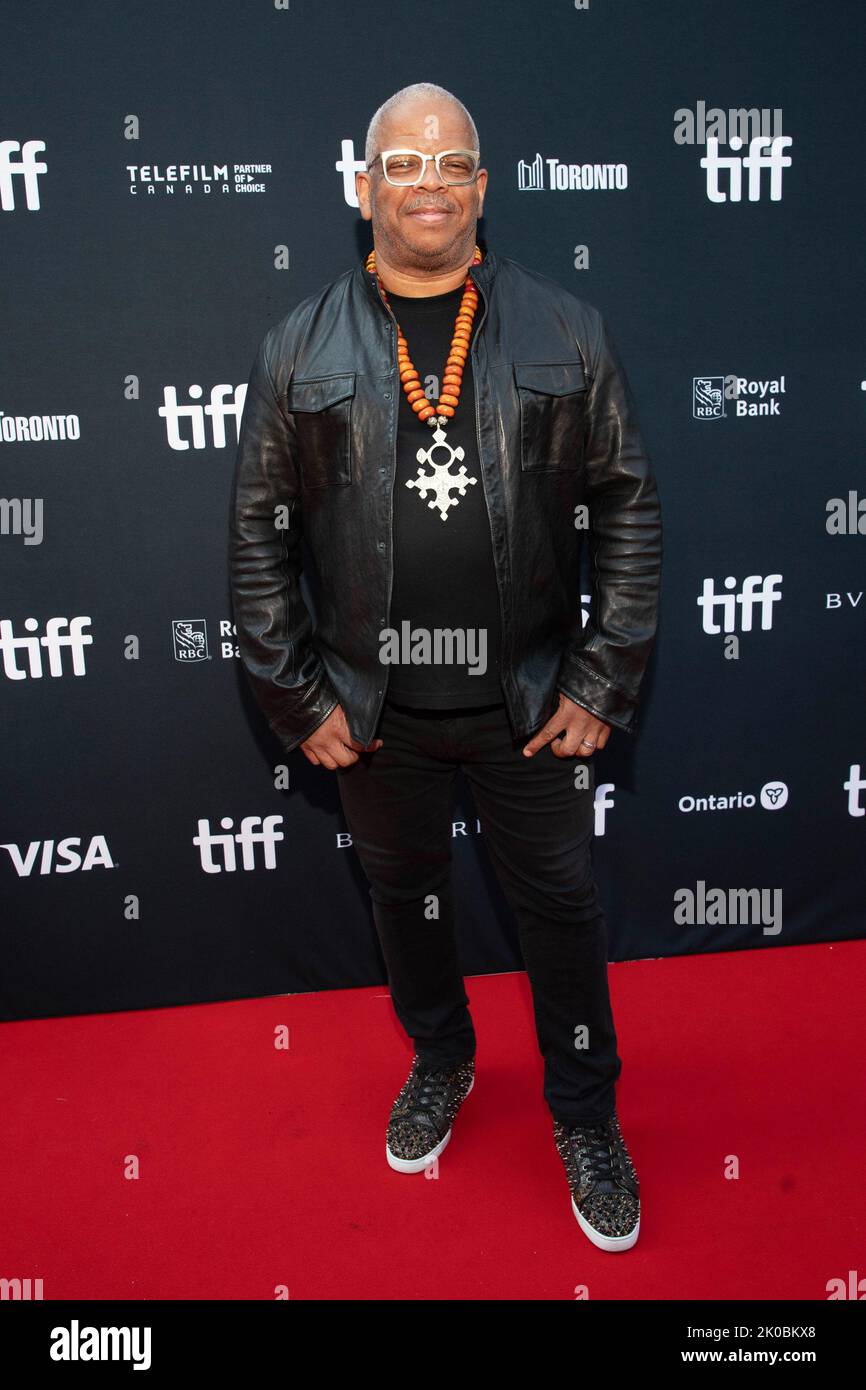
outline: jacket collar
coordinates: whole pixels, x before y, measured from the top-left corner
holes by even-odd
[[[484,295],[489,295],[497,270],[497,258],[481,237],[475,237],[483,253],[483,261],[478,265],[470,266],[469,273],[473,281]],[[374,276],[366,270],[363,259],[356,268],[356,279],[363,282],[370,297],[383,308],[385,307],[377,289]]]

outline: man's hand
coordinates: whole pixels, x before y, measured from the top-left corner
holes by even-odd
[[[351,737],[342,706],[338,704],[325,720],[300,746],[304,754],[312,764],[323,766],[332,771],[339,767],[347,767],[357,762],[359,753],[363,751],[375,751],[384,744],[382,739],[376,739],[367,747]]]
[[[550,745],[551,751],[560,758],[589,757],[606,745],[612,726],[600,720],[559,691],[559,705],[557,711],[523,748],[523,755],[529,757],[546,745]]]

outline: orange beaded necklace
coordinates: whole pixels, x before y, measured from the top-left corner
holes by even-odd
[[[455,321],[451,344],[442,378],[442,388],[437,405],[433,405],[423,390],[418,373],[410,359],[407,341],[397,323],[398,338],[397,343],[398,365],[402,386],[411,407],[421,421],[426,421],[431,428],[444,427],[455,412],[459,402],[464,364],[469,352],[474,319],[478,303],[478,292],[467,270],[462,298]],[[367,271],[376,275],[375,251],[371,251],[365,261]],[[476,243],[472,264],[477,266],[483,259],[480,248]],[[387,293],[379,280],[379,288],[384,301],[388,304]]]

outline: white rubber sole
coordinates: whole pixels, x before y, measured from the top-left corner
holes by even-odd
[[[572,1195],[571,1202],[573,1212],[581,1228],[591,1242],[602,1250],[613,1253],[629,1249],[634,1246],[638,1238],[640,1229],[640,1217],[639,1217],[634,1231],[628,1235],[620,1237],[607,1237],[596,1231],[581,1214]]]
[[[412,1160],[400,1159],[392,1153],[386,1142],[386,1157],[388,1165],[395,1171],[403,1173],[418,1173],[429,1167],[441,1154],[449,1144],[453,1126],[447,1131],[445,1135],[427,1154]],[[474,1075],[461,1105],[465,1102],[474,1087],[475,1081]]]

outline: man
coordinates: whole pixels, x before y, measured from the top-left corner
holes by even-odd
[[[639,1231],[639,1184],[615,1114],[615,1087],[621,1068],[608,990],[606,928],[590,860],[594,820],[594,752],[606,745],[612,727],[632,732],[637,696],[656,631],[661,552],[659,499],[625,376],[600,314],[551,280],[476,243],[486,186],[475,125],[463,104],[439,86],[423,83],[404,88],[379,108],[369,125],[363,171],[355,176],[361,216],[372,223],[372,256],[302,302],[264,337],[254,364],[243,414],[232,501],[231,574],[239,646],[252,687],[283,746],[336,773],[343,811],[367,878],[395,1010],[415,1049],[411,1071],[392,1108],[386,1143],[387,1162],[399,1172],[421,1172],[445,1149],[458,1110],[474,1084],[475,1037],[455,947],[450,871],[452,785],[458,765],[467,773],[491,858],[516,915],[545,1069],[544,1091],[579,1225],[599,1248],[614,1251],[633,1246]],[[579,564],[583,535],[589,538],[594,583],[590,621],[582,623]],[[299,591],[303,543],[313,615]]]

